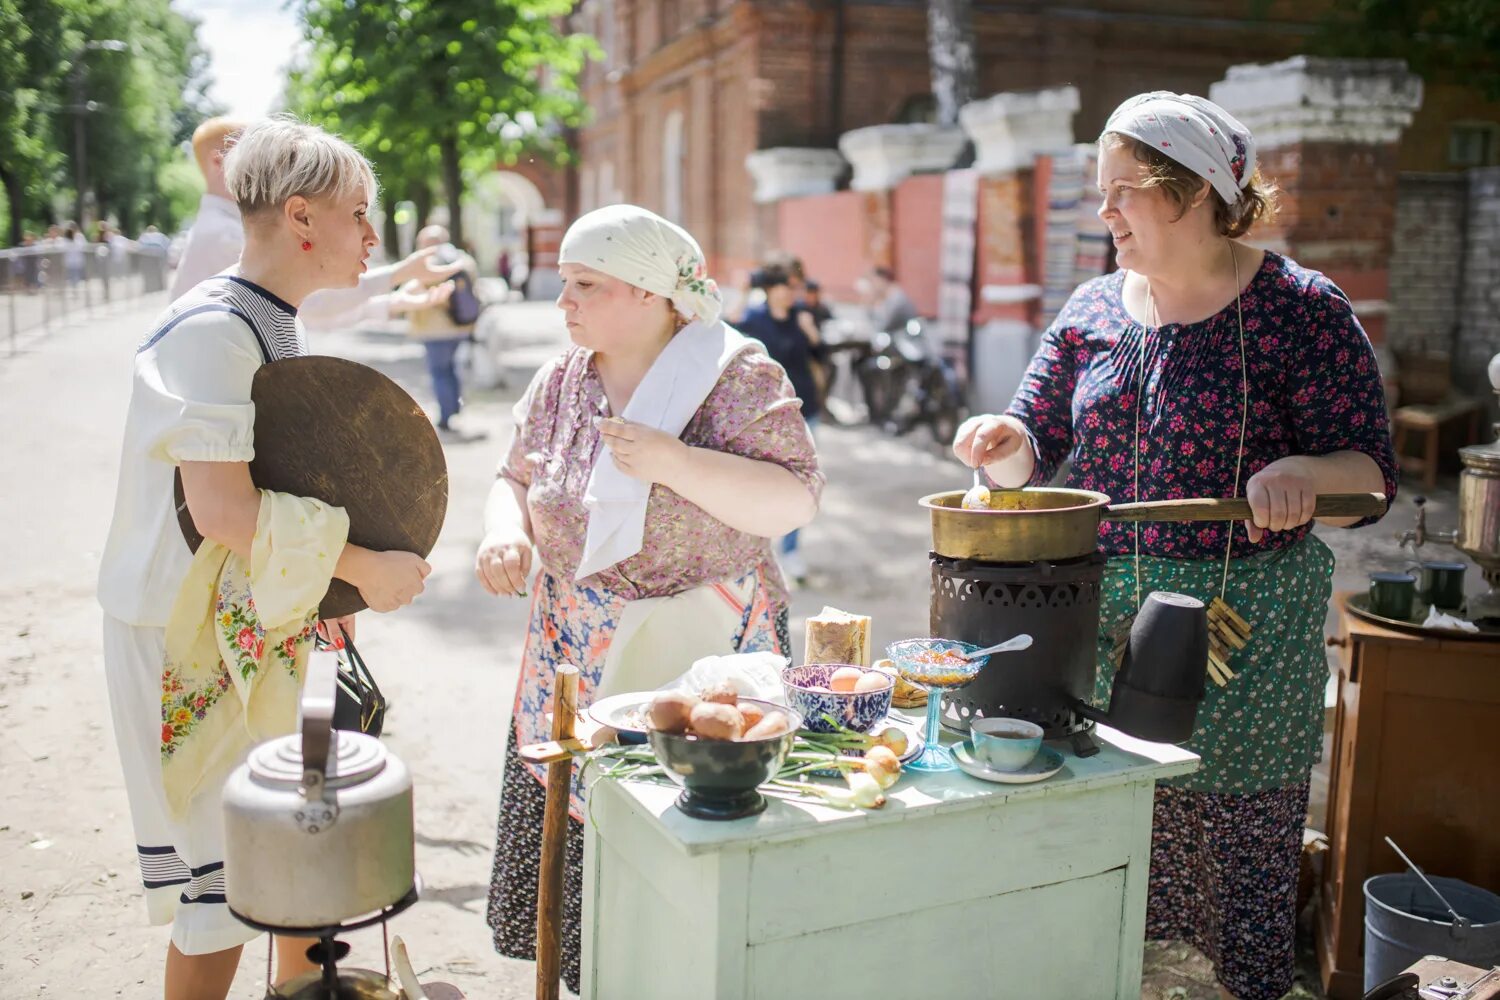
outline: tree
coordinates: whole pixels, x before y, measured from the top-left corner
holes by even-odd
[[[149,220],[166,227],[177,223],[157,181],[162,170],[174,158],[185,128],[188,132],[213,109],[188,103],[191,98],[201,98],[204,82],[193,75],[205,72],[206,60],[196,39],[196,23],[172,11],[169,0],[89,0],[88,33],[94,38],[126,40],[128,51],[93,53],[84,66],[88,97],[100,106],[86,117],[88,183],[98,200],[100,215],[114,215],[126,231],[133,232]]]
[[[1461,82],[1479,90],[1492,100],[1500,100],[1500,10],[1500,0],[1336,0],[1314,45],[1319,54],[1353,57],[1397,57],[1405,59],[1411,69],[1426,78]]]
[[[176,224],[174,202],[163,195],[158,180],[164,166],[173,158],[185,124],[211,111],[203,97],[207,60],[196,38],[196,23],[173,11],[168,0],[0,0],[0,177],[9,207],[7,241],[17,243],[23,229],[55,221],[68,203],[78,168],[79,132],[85,142],[88,183],[101,215],[116,215],[128,229],[147,216],[165,227]]]
[[[590,38],[560,33],[558,25],[572,8],[572,0],[299,0],[309,52],[308,64],[294,72],[287,89],[293,111],[345,135],[371,157],[391,198],[409,198],[420,206],[432,200],[431,178],[439,178],[446,199],[454,242],[463,242],[461,205],[466,171],[491,168],[528,151],[560,164],[571,160],[564,130],[582,123],[583,109],[576,82],[585,60],[596,51]]]
[[[52,139],[53,119],[60,108],[61,77],[55,56],[64,45],[66,6],[52,0],[0,0],[0,179],[8,204],[7,243],[18,245],[24,229],[45,217],[44,195],[62,160]]]
[[[936,108],[936,120],[939,125],[955,126],[959,124],[958,111],[977,96],[977,76],[972,5],[972,0],[928,0],[929,47],[932,87]]]

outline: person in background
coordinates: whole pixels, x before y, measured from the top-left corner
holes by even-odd
[[[20,247],[34,251],[20,259],[20,268],[25,286],[29,289],[34,290],[40,288],[42,281],[42,258],[37,238],[34,232],[28,230],[23,232]]]
[[[816,327],[821,331],[824,324],[833,318],[832,312],[821,298],[821,287],[819,283],[809,279],[805,284],[800,307],[810,314]]]
[[[142,232],[137,241],[141,245],[165,255],[170,246],[170,239],[153,224],[149,224]]]
[[[74,285],[81,283],[85,278],[86,255],[88,251],[88,241],[75,222],[69,221],[63,227],[64,255],[64,262],[68,283]]]
[[[217,116],[201,123],[192,135],[193,154],[205,181],[205,192],[200,200],[198,211],[183,248],[169,292],[170,299],[174,300],[206,278],[224,271],[238,261],[245,240],[240,214],[225,185],[223,165],[228,146],[244,127],[244,122]]]
[[[451,246],[449,231],[441,225],[429,225],[418,233],[417,244],[420,249],[431,249],[444,264],[456,267],[450,291],[442,300],[409,312],[409,337],[422,343],[439,411],[436,426],[440,432],[459,434],[451,422],[461,409],[461,389],[456,366],[456,356],[460,345],[471,339],[478,316],[478,301],[473,290],[477,279],[477,265],[472,257]],[[412,294],[420,294],[421,288],[413,281],[402,290]]]
[[[862,284],[866,306],[869,311],[871,326],[876,332],[889,332],[903,328],[908,321],[919,316],[917,309],[905,292],[896,282],[894,271],[885,267],[877,267],[872,270]]]
[[[778,265],[771,265],[762,269],[756,285],[764,292],[764,303],[747,308],[738,326],[741,332],[760,341],[772,359],[782,366],[801,404],[801,413],[810,433],[816,428],[821,411],[821,393],[816,366],[821,363],[822,345],[820,334],[810,312],[798,306],[789,273]],[[799,586],[805,584],[808,570],[801,552],[799,530],[794,529],[781,538],[779,548],[783,570]]]

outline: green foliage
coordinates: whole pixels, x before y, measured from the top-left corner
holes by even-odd
[[[88,188],[97,196],[96,217],[113,216],[132,234],[150,221],[169,229],[178,221],[177,209],[157,184],[164,166],[179,155],[177,145],[202,117],[214,113],[205,97],[207,58],[196,38],[196,22],[172,10],[169,0],[0,0],[0,176],[11,206],[8,238],[14,243],[22,227],[34,228],[74,215],[78,117],[83,116]]]
[[[56,53],[67,41],[63,25],[69,5],[59,0],[0,0],[0,183],[5,190],[8,209],[4,233],[7,243],[18,244],[22,228],[35,227],[46,215],[42,199],[62,160],[52,140],[52,119],[60,109],[58,91],[63,76],[56,62]]]
[[[164,232],[169,232],[183,220],[196,214],[198,205],[205,188],[203,177],[190,153],[180,148],[174,157],[162,165],[157,174],[157,189],[160,195],[163,212],[158,218],[167,219],[170,223],[157,222]]]
[[[1500,0],[1335,0],[1326,23],[1314,42],[1319,54],[1358,57],[1404,57],[1411,69],[1426,78],[1466,84],[1479,90],[1492,100],[1500,100]]]
[[[584,111],[576,83],[586,59],[597,56],[597,48],[587,36],[564,34],[558,27],[572,8],[572,0],[298,0],[310,53],[306,64],[292,73],[286,93],[289,109],[351,139],[371,158],[387,191],[387,203],[408,198],[424,208],[433,200],[433,180],[438,178],[449,203],[455,239],[461,240],[459,206],[465,176],[528,154],[559,164],[570,160],[567,132],[582,123]]]

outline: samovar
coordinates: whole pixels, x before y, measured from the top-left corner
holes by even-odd
[[[1489,589],[1483,595],[1469,600],[1467,617],[1471,620],[1500,619],[1500,421],[1493,426],[1497,440],[1488,444],[1464,447],[1458,451],[1464,467],[1460,476],[1457,528],[1437,532],[1426,527],[1425,500],[1418,497],[1416,526],[1399,537],[1403,545],[1412,544],[1415,549],[1429,541],[1451,545],[1470,558],[1480,569]],[[1500,353],[1488,365],[1488,377],[1495,393],[1500,397]]]

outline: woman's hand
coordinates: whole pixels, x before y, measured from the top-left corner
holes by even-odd
[[[356,616],[352,614],[336,618],[320,620],[317,627],[318,634],[336,649],[342,649],[346,643],[343,635],[347,634],[349,641],[353,641],[355,636]]]
[[[1024,429],[1014,418],[991,414],[970,417],[959,426],[952,446],[955,456],[968,467],[977,468],[1005,460],[1017,454],[1028,442]]]
[[[409,552],[364,550],[361,554],[350,582],[354,584],[369,607],[376,612],[389,612],[411,603],[425,588],[425,578],[431,573],[431,566],[421,557]]]
[[[487,592],[495,596],[525,596],[532,563],[532,542],[522,532],[489,534],[481,543],[476,554],[475,575]]]
[[[1244,523],[1251,543],[1258,543],[1268,531],[1284,531],[1297,528],[1313,520],[1318,486],[1308,456],[1289,456],[1270,463],[1250,478],[1246,485],[1246,496],[1252,511],[1252,519]]]
[[[610,417],[600,421],[600,431],[610,450],[617,467],[631,477],[645,482],[669,484],[680,469],[688,453],[688,446],[679,439],[662,431],[616,417]]]

